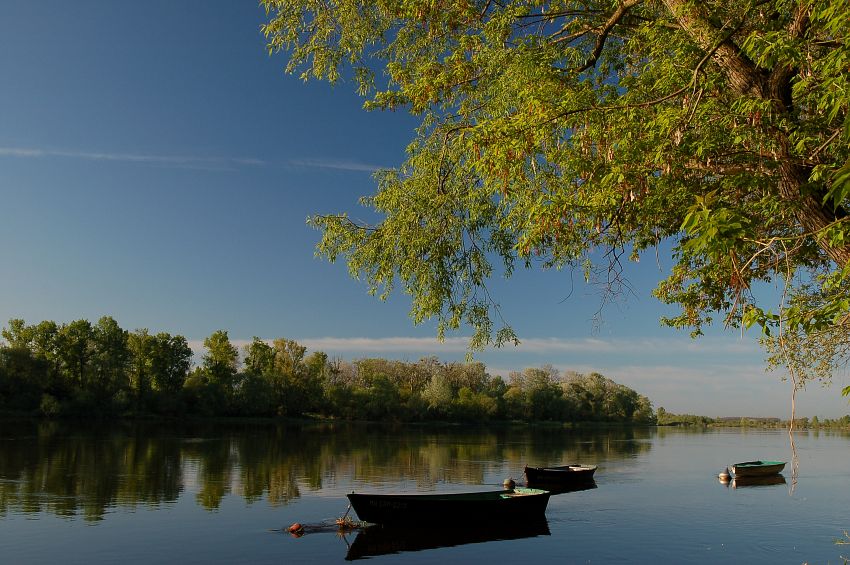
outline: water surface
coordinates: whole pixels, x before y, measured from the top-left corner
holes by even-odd
[[[397,427],[342,424],[286,425],[264,424],[110,424],[83,426],[52,422],[0,422],[0,560],[4,563],[336,563],[363,556],[382,563],[466,563],[471,561],[569,563],[842,563],[850,547],[834,544],[850,526],[850,434],[811,432],[795,435],[800,470],[794,481],[790,464],[775,484],[721,485],[716,476],[728,463],[758,458],[792,460],[787,432],[770,430],[695,430],[656,428],[575,430],[545,428]],[[508,476],[522,482],[522,466],[576,463],[598,464],[595,488],[552,496],[543,527],[518,524],[479,524],[464,528],[404,528],[399,532],[353,532],[343,536],[331,531],[311,531],[297,539],[281,530],[295,521],[317,527],[345,513],[347,492],[436,492],[498,488]]]

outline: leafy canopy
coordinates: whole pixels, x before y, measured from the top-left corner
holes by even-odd
[[[680,305],[680,314],[661,321],[697,333],[719,313],[730,326],[759,324],[778,351],[805,350],[808,336],[827,335],[841,343],[848,324],[850,164],[850,42],[850,4],[844,0],[502,0],[262,0],[268,16],[265,32],[270,53],[287,52],[287,71],[333,82],[352,76],[367,109],[404,109],[422,118],[401,168],[377,172],[378,192],[362,200],[382,218],[376,225],[356,223],[346,214],[314,216],[309,221],[324,232],[316,252],[332,261],[344,257],[353,276],[365,279],[371,291],[385,297],[398,283],[411,297],[414,322],[437,317],[440,333],[467,324],[475,329],[471,347],[516,340],[485,285],[498,266],[509,275],[516,266],[577,267],[616,290],[624,258],[634,259],[668,239],[674,247],[674,267],[654,292],[662,302]],[[783,298],[773,309],[757,302],[752,290],[755,283],[782,282]]]

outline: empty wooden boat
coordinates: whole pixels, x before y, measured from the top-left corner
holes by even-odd
[[[537,484],[564,485],[592,482],[597,466],[593,465],[589,465],[571,464],[571,465],[554,466],[546,467],[525,467],[525,474],[526,480],[529,485]]]
[[[543,519],[550,496],[550,491],[520,487],[514,489],[493,491],[434,494],[375,494],[351,493],[347,495],[355,512],[361,520],[372,523],[398,525],[402,524],[425,523],[436,525],[465,522],[482,524],[509,521],[538,520]]]

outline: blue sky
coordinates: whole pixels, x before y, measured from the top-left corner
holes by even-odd
[[[403,112],[365,113],[352,84],[305,83],[283,73],[284,56],[268,57],[259,28],[265,14],[254,2],[94,0],[31,2],[20,0],[0,3],[0,324],[17,316],[31,322],[113,316],[125,328],[180,333],[196,344],[217,329],[226,329],[234,342],[283,336],[344,359],[375,356],[412,360],[432,354],[446,361],[463,360],[468,330],[437,344],[433,323],[414,327],[407,315],[409,300],[400,294],[383,303],[367,295],[363,285],[349,278],[344,264],[331,265],[312,255],[318,235],[305,221],[310,214],[349,211],[356,217],[369,217],[356,200],[375,191],[371,171],[400,164],[417,121]],[[601,325],[593,322],[601,297],[577,273],[533,271],[493,281],[492,289],[524,343],[475,355],[495,374],[549,363],[562,370],[597,371],[640,392],[670,411],[722,416],[743,414],[788,417],[790,385],[767,373],[754,335],[714,328],[699,341],[657,323],[665,310],[649,293],[671,263],[664,253],[628,267],[634,294],[603,310]],[[849,379],[842,373],[828,390],[814,383],[798,397],[798,414],[836,417],[850,412],[839,392]]]

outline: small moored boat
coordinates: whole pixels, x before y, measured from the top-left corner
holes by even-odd
[[[543,520],[550,495],[549,491],[538,489],[517,488],[506,490],[475,492],[434,494],[371,494],[351,493],[346,495],[360,520],[377,524],[404,524],[423,523],[438,524],[467,522],[488,523],[504,521]]]
[[[597,468],[595,465],[586,465],[573,464],[569,465],[544,467],[525,467],[525,475],[528,484],[571,484],[589,482],[593,480],[593,476]]]
[[[773,475],[780,473],[784,468],[787,462],[775,461],[770,461],[756,460],[746,462],[736,463],[730,466],[732,472],[735,478],[746,477],[757,477]]]

